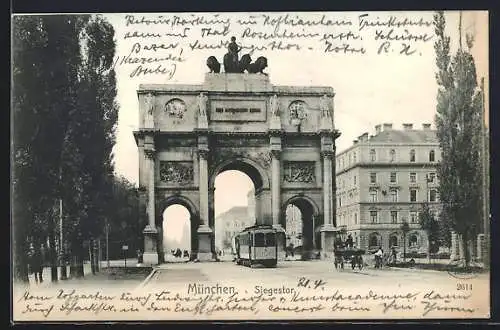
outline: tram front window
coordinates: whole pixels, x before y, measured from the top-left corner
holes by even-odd
[[[264,247],[265,245],[265,237],[264,233],[255,233],[255,247]]]
[[[266,236],[266,245],[269,246],[275,246],[276,244],[276,234],[274,233],[267,233]]]

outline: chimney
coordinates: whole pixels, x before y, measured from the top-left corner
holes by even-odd
[[[427,123],[423,123],[422,125],[422,129],[425,130],[430,130],[431,128],[431,124]]]
[[[365,133],[361,135],[358,138],[358,142],[363,142],[367,140],[368,138],[368,133]]]
[[[403,126],[404,130],[412,130],[413,128],[413,124],[409,123],[404,123]]]
[[[380,133],[381,131],[381,125],[380,124],[375,126],[376,135]]]
[[[384,123],[383,126],[383,131],[387,131],[392,129],[392,124],[390,123]]]

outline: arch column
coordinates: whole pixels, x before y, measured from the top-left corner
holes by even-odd
[[[333,150],[324,150],[320,153],[322,154],[323,168],[323,215],[324,219],[323,224],[320,229],[321,235],[321,248],[322,246],[321,257],[324,259],[329,259],[333,257],[334,251],[335,230],[334,225],[334,218],[333,194],[334,178],[332,178],[332,162],[334,158],[334,154]]]
[[[197,256],[198,260],[203,261],[212,260],[214,255],[212,250],[214,237],[212,228],[210,227],[209,218],[209,195],[208,172],[208,148],[200,148],[198,153],[199,159],[199,194],[200,198],[199,217],[199,226],[197,230],[198,242],[198,247]]]
[[[148,222],[143,232],[144,236],[144,244],[143,263],[148,264],[155,265],[159,262],[157,245],[158,241],[158,231],[156,227],[155,214],[155,153],[154,144],[150,143],[145,146],[144,154],[146,159],[148,183],[147,184],[147,203],[146,207]]]

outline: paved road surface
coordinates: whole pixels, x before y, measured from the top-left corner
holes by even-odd
[[[433,286],[440,287],[456,285],[457,279],[442,271],[388,268],[382,269],[375,269],[369,266],[360,271],[347,268],[343,270],[336,270],[332,262],[317,260],[313,261],[285,261],[280,263],[277,268],[250,268],[237,265],[231,262],[187,263],[166,264],[159,266],[157,270],[144,286],[166,286],[180,289],[191,283],[221,283],[225,285],[252,286],[259,284],[278,286],[285,284],[295,286],[300,277],[306,277],[313,280],[320,279],[332,285],[345,288],[359,288],[364,287],[368,288],[405,287],[412,288],[420,286],[428,287]],[[487,279],[488,275],[482,273],[479,278]]]

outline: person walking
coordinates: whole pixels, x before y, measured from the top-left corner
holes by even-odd
[[[375,254],[375,268],[380,268],[382,267],[382,263],[383,251],[381,247],[379,247],[379,248]]]
[[[34,274],[36,284],[41,283],[39,284],[43,283],[43,262],[41,253],[39,248],[35,248],[32,244],[31,248],[29,262],[31,270]]]

